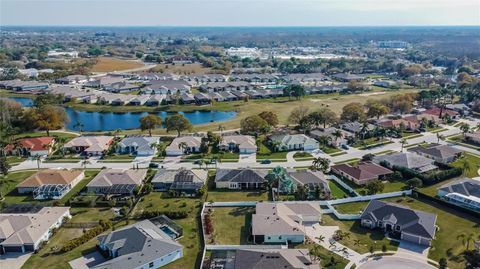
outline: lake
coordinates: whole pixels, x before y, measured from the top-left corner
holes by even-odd
[[[66,128],[70,130],[80,130],[75,126],[79,121],[83,126],[82,131],[112,131],[118,129],[123,130],[140,128],[139,119],[151,113],[147,112],[130,112],[124,113],[102,112],[89,112],[77,110],[67,107],[65,109],[69,119]],[[228,120],[234,118],[238,113],[231,111],[194,111],[192,112],[177,112],[183,115],[194,125],[203,124]],[[22,104],[22,106],[29,107],[33,106],[33,100],[29,98],[19,97],[10,98]],[[153,113],[164,119],[168,116],[176,114],[176,112],[166,112],[162,111]]]

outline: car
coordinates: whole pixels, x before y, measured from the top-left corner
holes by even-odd
[[[350,149],[349,148],[348,145],[342,144],[341,147],[342,148],[346,150]]]
[[[158,168],[159,166],[159,164],[157,163],[153,163],[153,162],[149,164],[149,168]]]
[[[262,164],[268,164],[272,163],[272,161],[268,159],[264,159],[266,160],[262,160],[261,163]]]

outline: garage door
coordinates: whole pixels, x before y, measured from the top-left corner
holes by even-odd
[[[5,246],[4,248],[5,252],[22,252],[22,247],[20,246]]]

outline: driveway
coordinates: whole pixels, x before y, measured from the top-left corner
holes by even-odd
[[[98,251],[94,251],[74,260],[70,261],[69,264],[73,269],[88,269],[105,261],[106,260]]]
[[[239,157],[239,163],[251,163],[256,164],[256,153],[251,153],[253,154],[240,154]]]
[[[374,259],[372,259],[358,267],[360,269],[433,269],[437,267],[435,267],[425,262],[420,261],[412,259],[394,256],[385,256]]]
[[[20,269],[32,254],[33,253],[8,253],[6,254],[0,255],[0,268],[16,269]]]
[[[423,256],[423,258],[428,259],[428,257],[429,247],[416,244],[404,241],[400,241],[399,248],[398,246],[397,254],[415,255],[416,256],[420,258]]]

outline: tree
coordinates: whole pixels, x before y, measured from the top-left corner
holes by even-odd
[[[74,129],[78,129],[80,133],[83,132],[84,123],[83,125],[78,119],[75,124],[73,126]]]
[[[365,185],[365,189],[367,190],[368,194],[372,195],[383,191],[384,187],[384,185],[380,180],[376,179],[369,182]]]
[[[354,93],[357,92],[361,92],[368,91],[369,89],[369,88],[364,82],[358,81],[353,80],[348,82],[348,87],[347,85],[348,90]]]
[[[182,150],[182,152],[186,153],[184,152],[187,150],[188,146],[189,145],[185,142],[181,142],[178,144],[178,148]]]
[[[407,186],[411,189],[419,188],[422,187],[423,183],[420,179],[415,177],[415,178],[410,179],[406,181]]]
[[[299,125],[303,119],[304,120],[307,117],[309,108],[303,106],[299,106],[299,107],[294,108],[290,114],[288,120],[290,123]]]
[[[439,269],[444,269],[448,268],[447,265],[448,265],[447,263],[447,259],[443,257],[439,260]]]
[[[323,128],[326,128],[326,125],[331,125],[337,122],[337,114],[330,109],[325,107],[320,109],[309,114],[308,116],[313,124],[318,125],[316,126],[323,125]]]
[[[292,85],[289,85],[283,89],[283,91],[284,95],[290,97],[288,98],[294,97],[298,100],[303,96],[305,95],[305,89],[302,85],[296,84]]]
[[[384,243],[382,246],[382,252],[387,252],[387,247]]]
[[[348,104],[344,106],[342,110],[341,119],[348,122],[358,121],[362,121],[366,118],[364,108],[361,104],[357,102],[353,102]]]
[[[269,131],[270,127],[268,123],[258,115],[253,115],[243,119],[240,123],[241,128],[241,132],[247,134],[253,134],[257,135],[262,133],[266,133]]]
[[[148,114],[150,115],[145,116],[140,119],[140,127],[142,131],[148,130],[149,134],[149,136],[152,136],[152,130],[161,125],[162,124],[162,120],[159,116],[152,114]]]
[[[0,159],[0,173],[4,175],[7,175],[8,173],[8,171],[11,167],[7,161],[7,158],[5,156],[1,156]]]
[[[389,113],[389,108],[384,105],[380,103],[376,102],[378,103],[375,103],[369,107],[367,113],[368,117],[375,117],[378,119],[382,116]]]
[[[473,233],[467,234],[463,233],[457,236],[457,240],[461,240],[463,244],[468,252],[469,248],[471,242],[475,242],[475,235]]]
[[[461,123],[459,127],[459,129],[462,131],[464,138],[469,131],[470,131],[470,127],[469,124],[465,123]]]
[[[313,160],[312,165],[313,170],[320,170],[324,172],[325,173],[328,171],[330,160],[325,158],[318,157]]]
[[[41,94],[36,97],[33,104],[34,107],[39,108],[43,107],[48,105],[57,106],[61,105],[63,103],[64,97],[63,95],[49,94]]]
[[[187,118],[180,114],[176,114],[166,118],[165,124],[166,126],[167,132],[173,131],[177,131],[178,136],[180,136],[181,132],[185,131],[189,131],[192,130],[193,126],[192,125]]]
[[[35,124],[35,126],[41,130],[45,130],[48,136],[50,135],[49,131],[52,130],[60,129],[64,127],[68,120],[68,116],[63,108],[50,105],[46,105],[40,108],[33,108],[28,115],[33,118],[32,119]]]
[[[336,129],[332,134],[332,135],[334,138],[334,142],[336,143],[338,139],[342,137],[343,135],[342,131],[338,129]]]
[[[472,167],[471,166],[470,162],[466,159],[464,159],[461,164],[462,174],[463,175],[464,175],[471,170]]]
[[[267,122],[270,126],[274,127],[278,125],[279,121],[277,116],[274,112],[270,111],[264,111],[257,115],[261,118]]]
[[[401,139],[399,143],[401,144],[401,152],[403,152],[405,144],[407,144],[408,143],[406,139]]]

